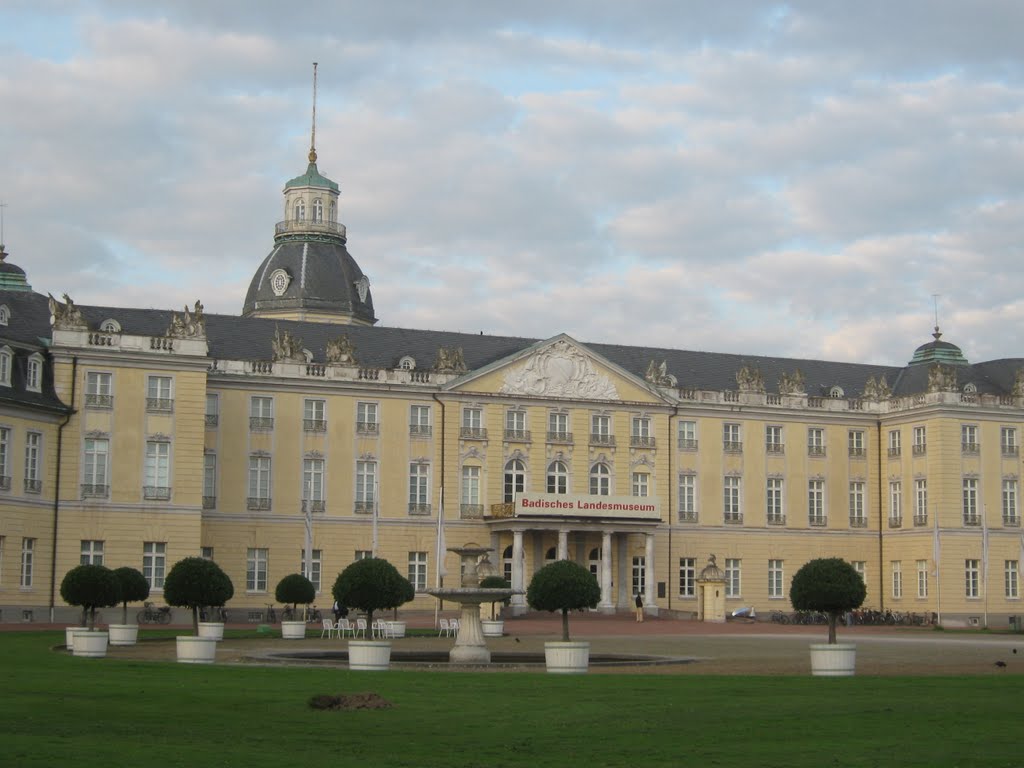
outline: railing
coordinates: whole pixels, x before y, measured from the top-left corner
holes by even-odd
[[[766,452],[770,454],[784,454],[784,445],[780,443],[766,443]]]
[[[589,442],[590,446],[614,447],[616,443],[615,439],[615,435],[599,433],[590,433]]]
[[[978,443],[970,442],[962,442],[962,453],[966,455],[971,455],[980,453],[980,446]]]
[[[325,512],[325,501],[322,499],[315,499],[311,500],[307,499],[302,499],[300,507],[302,513],[310,512],[319,514]]]
[[[849,446],[849,456],[853,458],[863,458],[866,456],[866,452],[864,448],[855,446]]]
[[[88,498],[107,498],[109,494],[109,485],[105,484],[81,484],[81,496],[83,499]]]
[[[4,476],[0,476],[0,490],[9,491],[11,488],[11,476],[7,475],[2,475]]]
[[[468,427],[464,426],[460,428],[460,438],[465,439],[472,439],[483,440],[487,439],[487,429],[479,427]]]
[[[86,407],[107,409],[112,408],[113,400],[113,396],[108,394],[86,393],[85,398],[85,403]]]
[[[143,497],[147,500],[153,500],[166,501],[171,498],[171,487],[163,486],[143,486]]]
[[[551,443],[573,444],[573,433],[569,432],[553,431],[548,431],[546,437],[546,442]]]
[[[739,392],[733,391],[724,391],[722,394],[723,401],[728,402],[739,402]]]
[[[698,450],[698,440],[690,438],[680,438],[678,441],[678,449],[682,451],[694,451]]]
[[[849,526],[852,528],[867,528],[867,521],[865,517],[859,516],[851,516],[849,519]]]
[[[24,491],[28,493],[34,493],[36,494],[41,493],[42,487],[42,481],[38,479],[30,479],[26,478],[24,481]]]
[[[980,526],[981,522],[981,516],[976,513],[963,513],[963,525],[966,526],[972,526],[970,527]]]
[[[742,453],[743,449],[743,443],[740,441],[731,441],[727,440],[723,442],[723,448],[726,453]]]
[[[928,525],[928,514],[915,514],[913,517],[913,525],[916,527],[922,527]]]
[[[678,513],[678,519],[680,523],[699,523],[698,514],[695,510],[680,510]]]
[[[430,516],[432,507],[430,503],[409,503],[408,508],[408,514],[415,516]]]
[[[173,340],[166,337],[150,337],[150,349],[154,351],[162,351],[173,352],[174,348]]]
[[[808,455],[814,457],[822,457],[826,456],[826,447],[817,445],[808,445]]]
[[[376,505],[374,501],[370,500],[366,501],[358,501],[354,502],[354,514],[373,514]]]
[[[360,435],[371,435],[375,436],[379,434],[379,422],[356,422],[356,433]]]
[[[255,417],[251,416],[249,420],[251,431],[272,431],[274,427],[274,417]]]
[[[808,523],[810,527],[827,527],[827,516],[823,515],[813,515],[809,517]]]
[[[1020,517],[1015,515],[1004,515],[1002,519],[1004,527],[1020,527],[1021,523],[1020,521]]]
[[[205,494],[202,498],[202,509],[216,509],[216,496],[205,496]]]
[[[902,516],[890,516],[888,519],[888,528],[902,528]]]
[[[656,440],[654,436],[644,435],[631,435],[630,442],[630,446],[636,448],[648,448],[652,449],[656,447]]]
[[[271,508],[271,497],[247,497],[247,509],[255,511],[269,511]]]
[[[218,426],[219,422],[219,414],[205,414],[205,426],[210,427],[214,427]]]
[[[342,238],[346,238],[346,226],[336,221],[326,221],[322,220],[316,221],[304,219],[288,219],[275,223],[275,235],[298,233],[322,233],[336,235]]]
[[[303,430],[306,432],[326,432],[326,420],[322,419],[307,419],[303,418]]]
[[[924,444],[916,444],[912,446],[912,456],[922,456],[926,455],[927,450],[927,446]]]
[[[360,380],[378,381],[380,377],[380,369],[360,368],[356,377]]]
[[[409,435],[415,437],[428,437],[432,435],[432,426],[428,425],[410,424],[409,429]]]
[[[460,505],[460,519],[483,519],[484,508],[482,504],[468,504],[464,503]]]
[[[306,365],[305,370],[306,376],[315,377],[326,377],[327,369],[326,365],[322,364],[311,363]]]
[[[530,442],[531,438],[531,434],[529,430],[515,429],[504,429],[504,441],[525,442]]]
[[[735,512],[724,512],[724,522],[727,524],[732,524],[734,525],[743,523],[743,514]]]
[[[888,458],[896,458],[901,456],[901,449],[898,447],[888,447]]]
[[[1019,455],[1019,447],[1016,445],[1001,445],[1001,452],[1004,457],[1015,457]]]
[[[826,399],[822,397],[807,397],[807,406],[810,408],[823,408],[825,405]]]
[[[783,514],[774,514],[772,515],[768,515],[767,520],[767,525],[773,525],[780,526],[786,524],[786,516]]]
[[[92,332],[89,333],[87,343],[91,346],[101,346],[112,347],[114,340],[113,335],[104,333],[98,333]]]
[[[495,518],[509,518],[514,517],[515,509],[515,504],[510,502],[508,503],[499,503],[490,505],[490,517]]]
[[[422,371],[414,370],[410,372],[410,380],[414,383],[430,383],[431,379],[431,375],[429,371]]]
[[[251,372],[258,374],[269,374],[273,373],[273,363],[269,361],[251,361]]]
[[[173,412],[174,408],[174,400],[169,398],[162,398],[146,397],[146,408],[148,412],[167,413]]]

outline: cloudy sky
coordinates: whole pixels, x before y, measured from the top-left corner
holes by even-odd
[[[174,308],[201,297],[208,311],[238,314],[251,276],[270,249],[284,181],[304,171],[309,143],[312,61],[320,62],[317,140],[320,171],[342,185],[340,220],[348,226],[349,249],[370,278],[381,324],[546,338],[563,331],[585,341],[900,364],[931,334],[936,293],[942,330],[973,361],[1023,355],[1024,291],[1024,4],[1016,0],[721,2],[570,0],[278,3],[259,0],[29,0],[0,0],[0,189],[7,249],[38,291],[67,292],[79,303]]]

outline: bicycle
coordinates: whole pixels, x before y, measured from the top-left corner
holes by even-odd
[[[286,606],[282,612],[282,621],[299,621],[303,620],[303,609],[299,609],[291,606]],[[305,621],[308,623],[317,623],[322,621],[322,612],[314,605],[305,610]]]
[[[276,623],[278,620],[277,614],[274,608],[273,604],[268,604],[266,608],[265,614],[264,618],[267,623]]]
[[[167,606],[156,608],[153,602],[144,602],[144,609],[137,614],[137,621],[141,624],[169,624],[171,619],[171,609]]]
[[[219,606],[208,608],[204,606],[200,608],[200,620],[205,622],[210,621],[214,622],[227,623],[228,619],[228,615],[226,610],[223,606]]]

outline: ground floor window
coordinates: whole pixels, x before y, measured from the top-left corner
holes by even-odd
[[[768,562],[768,594],[769,598],[780,598],[784,597],[784,583],[783,560],[779,559],[770,559]]]
[[[728,558],[725,560],[726,594],[726,598],[735,598],[741,596],[741,559]]]
[[[679,558],[679,597],[695,597],[696,562],[696,558]]]
[[[247,556],[246,589],[251,592],[265,592],[267,588],[268,556],[268,548],[248,548]]]
[[[632,558],[632,594],[637,595],[641,595],[645,594],[646,580],[646,558],[643,556],[637,556]]]
[[[408,561],[408,579],[418,593],[425,590],[427,586],[427,552],[418,551],[416,552],[409,552]]]
[[[144,542],[143,549],[143,566],[142,571],[144,576],[149,583],[151,589],[163,589],[166,559],[166,542]]]

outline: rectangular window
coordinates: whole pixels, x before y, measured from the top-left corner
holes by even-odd
[[[250,399],[250,429],[253,431],[271,431],[274,427],[273,398],[265,396],[252,396]]]
[[[785,518],[783,504],[783,482],[782,478],[768,478],[766,485],[766,517],[768,524],[780,525],[785,524]]]
[[[214,560],[214,548],[210,546],[202,546],[200,549],[200,558],[207,560]]]
[[[23,538],[22,543],[20,575],[19,586],[23,588],[29,588],[33,586],[33,574],[34,562],[35,538]]]
[[[205,425],[211,427],[219,426],[219,395],[215,394],[206,394],[205,421]]]
[[[784,452],[783,433],[783,427],[778,425],[768,425],[766,428],[766,451],[769,453],[780,454]]]
[[[913,429],[913,438],[912,450],[914,456],[925,455],[927,447],[926,434],[926,426],[915,426]]]
[[[206,509],[213,509],[216,507],[217,485],[217,457],[215,453],[204,453],[203,490],[203,507]]]
[[[36,392],[41,391],[42,362],[38,355],[33,355],[28,358],[26,373],[26,389]]]
[[[615,444],[614,436],[611,431],[611,416],[604,414],[591,414],[591,428],[590,443],[594,445],[611,446]]]
[[[979,597],[979,560],[975,559],[965,559],[965,597],[970,598],[975,598]]]
[[[972,526],[980,524],[977,505],[977,494],[978,480],[975,478],[964,478],[962,485],[962,501],[963,523],[966,526]]]
[[[725,563],[726,593],[726,598],[737,598],[741,596],[741,559],[726,558]]]
[[[419,551],[409,552],[408,561],[408,580],[413,586],[416,592],[421,592],[425,590],[427,586],[427,552]]]
[[[143,549],[142,573],[152,589],[162,589],[164,583],[166,559],[166,542],[144,542]]]
[[[355,550],[354,557],[354,561],[359,561],[372,558],[372,551],[368,550]]]
[[[851,564],[855,570],[860,576],[865,585],[867,585],[866,572],[866,561],[852,561]]]
[[[248,508],[252,510],[271,510],[271,476],[272,464],[271,457],[258,455],[249,457],[248,498]]]
[[[867,522],[864,503],[865,497],[865,483],[862,481],[854,481],[849,483],[849,515],[851,527],[866,527]]]
[[[480,472],[481,468],[478,466],[463,466],[462,471],[461,496],[461,502],[464,512],[473,512],[481,504],[480,487]],[[473,508],[467,511],[467,507]]]
[[[643,595],[646,591],[646,558],[643,556],[634,556],[632,559],[632,568],[631,595]]]
[[[147,377],[147,412],[172,412],[174,405],[172,383],[172,377],[151,375]]]
[[[0,490],[10,490],[11,484],[10,457],[10,448],[11,432],[10,428],[4,427],[0,427]]]
[[[310,511],[316,513],[324,512],[325,508],[324,487],[325,460],[318,458],[308,458],[303,460],[303,501]]]
[[[4,583],[3,577],[4,567],[4,554],[6,542],[6,537],[0,534],[0,586]]]
[[[808,517],[809,525],[814,526],[823,526],[827,524],[827,517],[825,507],[825,481],[822,479],[813,479],[808,481]]]
[[[430,514],[429,464],[418,462],[409,464],[409,497],[408,501],[410,514]]]
[[[1007,599],[1019,599],[1019,562],[1016,560],[1004,560],[1004,594]]]
[[[848,434],[848,443],[849,455],[852,457],[865,457],[865,443],[864,432],[861,430],[850,430]]]
[[[86,377],[85,406],[92,408],[112,408],[112,374],[105,372],[88,371]]]
[[[524,441],[528,439],[526,426],[527,416],[526,411],[514,409],[506,411],[505,418],[505,428],[504,432],[506,440],[511,440]]]
[[[375,435],[379,432],[378,409],[378,404],[370,402],[358,402],[357,409],[356,430],[358,434],[369,435]]]
[[[902,523],[902,485],[901,481],[893,481],[889,483],[889,523],[890,527],[899,527]]]
[[[87,438],[84,442],[82,493],[82,498],[102,498],[108,495],[109,439]]]
[[[927,526],[928,518],[927,480],[922,478],[915,479],[914,492],[914,526]]]
[[[696,483],[697,479],[695,474],[680,474],[678,488],[679,518],[680,522],[697,522],[696,487]]]
[[[548,429],[547,440],[557,442],[572,442],[572,435],[569,430],[569,417],[567,413],[563,412],[550,412],[548,415]]]
[[[482,427],[482,409],[477,407],[465,407],[462,412],[462,418],[460,436],[464,438],[477,439],[486,439],[486,430]]]
[[[784,573],[783,569],[784,561],[780,559],[770,559],[768,562],[768,598],[782,598],[785,596],[784,585]]]
[[[299,567],[298,572],[303,573],[312,583],[317,594],[321,593],[322,565],[322,549],[311,549],[310,566],[310,572],[305,574],[305,552],[300,548],[299,559]]]
[[[424,437],[432,435],[431,407],[426,405],[412,405],[410,408],[410,435]]]
[[[978,441],[978,429],[976,425],[962,425],[961,429],[962,443],[962,452],[965,454],[977,454],[980,449]]]
[[[695,421],[680,421],[678,424],[678,447],[680,450],[689,451],[697,450],[698,446],[697,433],[697,426]]]
[[[901,434],[899,430],[891,430],[888,434],[888,455],[891,457],[899,457],[901,454]]]
[[[1004,525],[1015,526],[1020,525],[1018,507],[1018,481],[1014,478],[1004,478],[1002,482],[1002,513]]]
[[[267,588],[268,560],[268,548],[247,548],[246,590],[250,592],[265,592]]]
[[[651,429],[651,418],[644,416],[633,416],[631,422],[631,446],[653,448],[655,445],[655,439],[652,434]]]
[[[1010,457],[1018,455],[1019,447],[1017,436],[1017,427],[1001,427],[1000,440],[1001,451],[1002,455]]]
[[[723,447],[726,452],[732,452],[737,453],[742,451],[741,425],[737,423],[725,423],[723,426]]]
[[[326,401],[322,399],[314,399],[308,398],[304,399],[303,410],[303,428],[304,432],[321,433],[326,432]]]
[[[902,575],[902,561],[891,561],[892,589],[892,597],[895,599],[901,598],[903,590]]]
[[[679,596],[693,598],[696,593],[695,587],[696,575],[696,558],[679,558]]]
[[[649,496],[649,483],[650,475],[645,472],[634,472],[632,475],[632,495],[635,497],[645,497]]]
[[[916,560],[917,578],[917,598],[927,598],[929,591],[929,573],[927,560]]]
[[[25,467],[24,488],[27,493],[40,493],[42,488],[41,455],[42,434],[35,432],[26,432]]]
[[[723,489],[723,501],[724,521],[727,523],[742,523],[741,492],[741,478],[734,476],[728,476],[724,478]]]
[[[80,543],[80,565],[104,565],[104,542],[97,540],[82,540]]]
[[[356,479],[355,498],[356,512],[372,512],[377,496],[376,492],[377,478],[377,463],[373,461],[356,461]]]
[[[163,441],[147,441],[146,446],[143,498],[151,500],[169,500],[171,495],[170,472],[170,443]]]
[[[807,434],[808,440],[808,456],[825,456],[826,452],[825,437],[825,432],[824,428],[810,427]]]
[[[0,350],[0,385],[7,386],[11,386],[12,352],[7,348]]]

